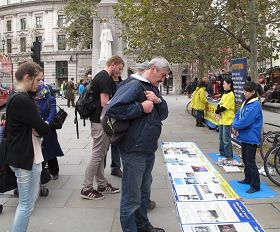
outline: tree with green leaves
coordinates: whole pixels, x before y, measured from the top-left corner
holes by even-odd
[[[81,1],[79,0],[68,0],[64,9],[67,21],[67,25],[65,29],[67,34],[67,43],[70,47],[75,48],[79,45],[80,48],[85,48],[92,42],[93,30],[93,19],[96,14],[95,7],[99,0],[85,0]]]

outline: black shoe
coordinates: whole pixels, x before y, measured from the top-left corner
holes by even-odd
[[[161,228],[153,227],[152,224],[149,228],[142,230],[137,230],[137,232],[165,232],[165,230]]]
[[[148,208],[148,210],[154,210],[152,209],[156,208],[156,202],[154,201],[150,201]]]
[[[120,169],[114,169],[111,171],[111,175],[121,178],[122,178],[123,173],[122,172]]]
[[[260,189],[257,189],[253,187],[250,188],[250,189],[245,192],[250,194],[253,193],[260,191]]]
[[[238,183],[243,184],[250,184],[250,182],[243,180],[239,180],[241,181],[237,181]]]
[[[2,213],[3,209],[3,205],[0,204],[0,215]]]

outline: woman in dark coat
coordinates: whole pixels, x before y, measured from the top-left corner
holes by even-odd
[[[57,134],[55,129],[51,129],[49,134],[43,137],[42,148],[43,155],[44,157],[44,161],[43,166],[47,164],[53,180],[58,179],[59,171],[59,167],[57,159],[57,156],[64,156],[63,152],[58,141]],[[42,82],[39,86],[37,91],[36,98],[37,105],[39,106],[40,110],[41,117],[51,125],[55,118],[57,113],[56,106],[56,101],[55,97],[51,96],[49,88]]]

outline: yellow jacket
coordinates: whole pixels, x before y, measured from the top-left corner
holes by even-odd
[[[235,103],[234,94],[231,90],[229,93],[224,93],[220,101],[220,106],[226,108],[226,110],[225,111],[221,113],[221,119],[219,120],[219,124],[222,125],[231,125],[233,121],[234,117],[235,107]]]
[[[196,110],[205,110],[206,105],[207,101],[206,94],[206,88],[204,87],[200,88],[197,88],[193,94],[193,97],[194,99],[192,107]]]
[[[195,96],[197,93],[198,87],[196,87],[196,90],[192,93],[190,107],[193,108],[194,108],[195,102]]]

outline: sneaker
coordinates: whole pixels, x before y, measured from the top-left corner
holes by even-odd
[[[268,167],[268,170],[271,176],[275,176],[277,174],[276,169],[272,167]],[[265,173],[265,169],[262,174],[263,176],[267,176],[266,171]]]
[[[85,199],[94,200],[100,200],[104,199],[104,196],[99,192],[92,188],[91,189],[85,190],[81,190],[81,195],[80,193],[81,198]]]
[[[57,175],[52,175],[52,180],[57,180],[59,177],[58,173]]]
[[[98,186],[98,187],[97,191],[101,193],[119,193],[120,191],[120,189],[118,188],[113,187],[112,185],[108,183],[106,186],[102,187]]]

